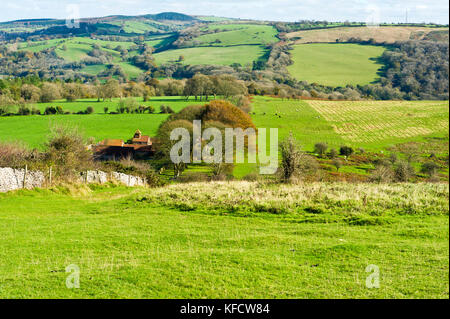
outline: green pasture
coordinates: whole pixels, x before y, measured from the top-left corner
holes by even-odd
[[[92,75],[96,75],[105,70],[106,68],[106,66],[104,65],[89,65],[81,69],[82,72]]]
[[[132,33],[143,34],[149,32],[154,32],[159,30],[150,24],[143,21],[136,20],[134,21],[125,21],[121,22],[121,21],[112,22],[108,23],[111,24],[119,26],[123,29],[125,33]]]
[[[295,45],[293,51],[291,51],[293,64],[287,68],[291,75],[299,80],[331,86],[362,85],[368,84],[376,81],[379,77],[378,73],[382,65],[377,62],[377,58],[381,56],[385,49],[385,47],[354,44],[337,44],[320,43],[318,44],[307,44]]]
[[[147,37],[148,40],[144,41],[144,43],[145,43],[152,47],[157,48],[158,48],[165,45],[174,40],[173,36],[175,36],[173,34],[169,34],[167,35],[155,36]]]
[[[334,131],[332,126],[316,111],[304,101],[296,100],[283,100],[276,98],[255,96],[253,101],[251,115],[254,123],[257,128],[267,128],[267,132],[271,128],[277,128],[279,141],[286,137],[292,132],[293,136],[298,140],[304,150],[312,151],[315,143],[322,142],[327,142],[331,146],[339,147],[343,142],[343,139]]]
[[[223,47],[201,47],[170,50],[154,54],[155,60],[157,64],[161,64],[173,62],[177,62],[180,56],[184,56],[186,59],[181,63],[191,65],[200,65],[204,64],[215,65],[230,65],[234,63],[240,63],[241,65],[250,64],[264,55],[266,51],[262,46],[254,45],[241,45],[243,46]]]
[[[94,137],[96,142],[109,138],[123,139],[128,140],[138,128],[145,134],[154,136],[161,122],[166,119],[168,115],[162,114],[135,114],[105,115],[95,114],[93,115],[64,115],[42,116],[12,117],[5,119],[0,119],[0,135],[2,141],[21,142],[32,147],[41,148],[47,140],[53,126],[57,124],[67,126],[78,127],[85,136]],[[14,131],[9,131],[8,127],[14,129]]]
[[[46,141],[52,127],[56,124],[62,124],[68,126],[76,126],[88,137],[93,137],[97,142],[107,138],[129,139],[136,129],[140,129],[143,133],[151,136],[155,135],[161,122],[165,120],[168,116],[167,114],[159,114],[160,105],[170,106],[175,111],[179,111],[186,106],[194,104],[203,104],[207,102],[197,102],[192,99],[188,101],[181,97],[154,97],[150,101],[144,102],[138,98],[139,105],[152,106],[155,108],[155,114],[104,114],[104,108],[108,106],[109,112],[115,112],[120,99],[113,99],[113,101],[97,102],[97,99],[87,99],[74,102],[68,102],[62,101],[50,103],[39,103],[34,106],[42,110],[49,106],[60,106],[66,111],[76,112],[85,110],[88,106],[92,106],[95,110],[95,114],[87,115],[47,115],[0,117],[0,141],[19,141],[31,147],[42,147],[42,144]]]
[[[18,48],[20,50],[24,50],[36,53],[59,45],[63,44],[68,40],[62,39],[49,39],[51,40],[39,41],[31,41],[27,42],[19,43]]]
[[[217,46],[247,45],[273,43],[279,41],[276,37],[277,33],[275,27],[264,25],[231,24],[229,25],[209,25],[208,30],[214,30],[218,29],[220,32],[210,34],[206,34],[194,39],[200,42],[200,45]]]

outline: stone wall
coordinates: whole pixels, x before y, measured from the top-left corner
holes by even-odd
[[[43,173],[39,171],[28,171],[26,175],[25,182],[24,186],[24,181],[25,169],[0,168],[0,192],[5,192],[18,189],[24,188],[31,189],[37,187],[42,187],[45,182],[45,177]]]
[[[24,186],[24,179],[25,169],[0,168],[0,192],[6,192],[24,188],[31,189],[37,187],[43,187],[46,180],[44,174],[39,171],[29,171],[27,172]],[[80,177],[79,182],[91,184],[94,183],[102,184],[111,181],[118,182],[130,187],[137,186],[145,186],[146,182],[144,178],[139,177],[116,172],[108,173],[101,171],[88,171],[80,173]]]
[[[116,172],[108,173],[101,171],[88,171],[80,174],[80,182],[85,183],[97,183],[102,184],[111,181],[118,182],[130,187],[137,186],[143,186],[147,184],[144,179],[140,177],[125,174]]]

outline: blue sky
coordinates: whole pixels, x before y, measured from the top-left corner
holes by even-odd
[[[134,15],[172,11],[196,15],[209,15],[266,20],[289,21],[297,21],[303,19],[337,21],[369,21],[375,15],[377,20],[384,22],[404,22],[406,18],[406,10],[408,9],[408,22],[434,22],[447,24],[449,21],[448,2],[441,0],[345,0],[331,1],[327,0],[1,0],[0,21],[34,18],[67,18],[68,6],[75,4],[79,7],[80,17],[92,17],[118,14],[129,15]]]

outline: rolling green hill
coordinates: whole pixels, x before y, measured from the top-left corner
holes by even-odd
[[[211,18],[200,19],[173,13],[166,13],[158,15],[148,15],[135,17],[113,16],[94,19],[82,19],[79,23],[88,23],[86,27],[90,32],[85,34],[78,29],[72,34],[59,38],[53,39],[44,35],[46,31],[60,35],[64,34],[64,26],[60,20],[15,21],[4,24],[0,24],[0,28],[11,28],[15,26],[24,26],[36,32],[35,28],[44,28],[42,34],[27,41],[20,41],[16,44],[7,44],[11,50],[29,51],[35,53],[47,50],[54,50],[56,56],[69,63],[78,62],[82,63],[88,58],[88,53],[93,50],[95,44],[102,50],[112,55],[112,61],[108,63],[82,66],[80,72],[94,76],[106,71],[109,64],[120,66],[129,79],[134,79],[145,71],[131,64],[132,57],[143,52],[138,52],[138,46],[143,43],[157,50],[153,57],[158,65],[177,62],[180,56],[185,56],[184,64],[191,65],[207,64],[212,65],[230,65],[237,62],[242,65],[251,64],[269,53],[265,45],[279,41],[277,37],[277,31],[273,26],[260,23],[233,23],[231,19]],[[193,39],[194,45],[177,49],[172,43],[180,36],[176,31],[196,24],[203,34]],[[128,50],[127,55],[123,56],[116,47]]]

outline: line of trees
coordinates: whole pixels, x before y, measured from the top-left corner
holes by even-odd
[[[212,96],[220,96],[231,101],[243,107],[247,107],[249,102],[246,97],[248,90],[244,81],[240,81],[231,75],[211,76],[197,74],[191,78],[186,80],[165,79],[161,81],[154,79],[150,79],[145,82],[133,82],[121,83],[117,80],[112,78],[104,83],[97,82],[90,84],[85,84],[78,82],[71,82],[67,83],[59,81],[49,82],[42,81],[36,77],[19,78],[8,80],[0,80],[0,114],[12,113],[12,110],[27,104],[40,102],[47,103],[62,99],[70,102],[86,98],[95,98],[99,101],[110,101],[114,98],[142,97],[145,103],[153,96],[184,96],[188,98],[194,95],[195,99],[207,100]]]

